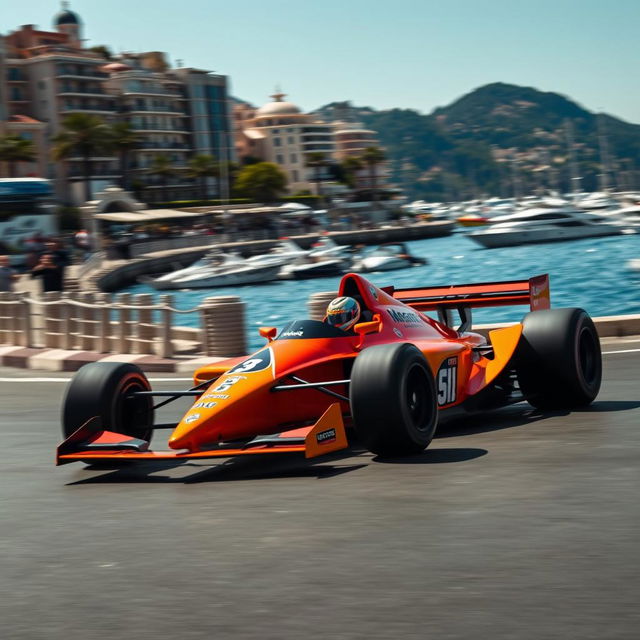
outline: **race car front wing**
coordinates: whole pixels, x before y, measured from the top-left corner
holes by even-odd
[[[149,442],[104,429],[99,417],[91,418],[56,448],[56,465],[62,465],[77,461],[88,463],[111,461],[177,460],[188,459],[224,458],[237,456],[282,453],[303,453],[306,458],[313,458],[346,448],[348,443],[339,403],[333,403],[322,415],[315,424],[274,434],[260,435],[240,446],[236,443],[221,444],[206,450],[190,451],[154,451],[149,448]]]

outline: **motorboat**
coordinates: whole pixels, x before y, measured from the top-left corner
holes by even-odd
[[[325,235],[311,245],[311,249],[283,266],[280,272],[280,278],[287,279],[302,279],[341,275],[350,267],[352,246],[336,244],[328,235]]]
[[[487,217],[477,213],[466,213],[456,218],[456,222],[460,225],[466,227],[472,227],[485,226],[492,221]]]
[[[627,268],[627,269],[640,272],[640,258],[635,258],[633,259],[629,259],[626,264]]]
[[[404,243],[390,243],[383,244],[369,252],[362,255],[353,261],[352,268],[355,272],[365,272],[386,271],[406,268],[417,265],[427,264],[427,260],[420,257],[412,256]]]
[[[278,264],[283,265],[291,261],[306,255],[310,252],[303,249],[294,242],[288,238],[283,238],[267,253],[258,255],[247,258],[247,262],[255,265]]]
[[[345,258],[351,251],[351,246],[347,245],[338,245],[329,235],[322,235],[317,241],[313,243],[307,255],[312,258],[339,257]]]
[[[513,246],[532,243],[540,243],[617,235],[625,232],[625,226],[619,222],[598,214],[581,211],[570,207],[554,208],[537,208],[529,209],[505,216],[493,218],[491,228],[470,232],[469,237],[486,248]]]
[[[277,279],[279,273],[284,261],[262,264],[257,264],[233,254],[215,253],[210,253],[200,261],[190,267],[169,273],[154,279],[145,280],[149,284],[158,290],[177,289],[210,288],[216,287],[235,286],[267,282]]]
[[[612,220],[616,220],[629,227],[633,227],[635,228],[640,227],[640,205],[636,204],[627,206],[600,213],[603,217],[606,217]]]

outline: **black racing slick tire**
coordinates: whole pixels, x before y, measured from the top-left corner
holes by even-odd
[[[526,400],[534,407],[544,409],[570,409],[590,404],[596,397],[600,389],[602,374],[602,358],[599,338],[594,323],[586,311],[578,308],[537,310],[526,315],[523,322],[523,330],[516,354],[516,368],[520,387]]]
[[[63,404],[62,417],[63,434],[65,439],[90,419],[97,416],[101,419],[102,429],[149,441],[152,433],[153,421],[153,405],[152,396],[130,397],[131,392],[151,390],[150,385],[145,375],[139,367],[130,363],[104,362],[86,364],[75,375],[68,386]]]
[[[354,427],[360,441],[372,453],[385,457],[417,454],[423,451],[431,442],[437,425],[438,413],[434,378],[426,359],[417,347],[407,343],[372,346],[356,357],[351,373],[350,394],[350,404]]]

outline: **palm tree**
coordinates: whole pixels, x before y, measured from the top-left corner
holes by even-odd
[[[82,159],[82,170],[85,189],[85,198],[88,202],[92,197],[90,179],[92,172],[92,158],[102,153],[109,152],[112,147],[112,140],[109,127],[101,118],[83,113],[77,113],[66,116],[62,122],[62,131],[53,138],[54,145],[52,151],[53,158],[57,161],[63,160],[79,155]]]
[[[312,152],[306,155],[305,162],[306,166],[314,168],[314,180],[316,184],[316,194],[322,203],[323,197],[321,185],[322,179],[321,173],[323,168],[328,164],[328,159],[325,153],[321,152]]]
[[[353,189],[357,187],[357,172],[363,168],[363,162],[360,158],[353,156],[348,156],[342,160],[341,165],[347,185]]]
[[[207,177],[219,177],[221,168],[212,155],[202,154],[194,155],[190,160],[187,175],[199,181],[201,186],[201,196],[203,200],[208,200],[207,183]]]
[[[9,177],[16,177],[16,164],[22,162],[33,162],[36,157],[36,150],[32,141],[17,134],[11,134],[0,137],[0,162],[5,161],[8,166]]]
[[[374,196],[374,201],[378,202],[379,195],[377,185],[377,167],[386,160],[386,156],[383,150],[378,147],[368,147],[363,153],[360,158],[364,165],[368,167],[369,171],[370,186]]]
[[[128,189],[129,185],[129,155],[132,150],[138,147],[142,139],[140,135],[133,128],[130,122],[123,121],[115,123],[111,127],[111,142],[114,149],[119,154],[121,181],[121,185],[124,190]]]
[[[173,165],[171,159],[166,154],[159,154],[154,156],[150,166],[148,169],[148,173],[159,177],[162,188],[163,200],[168,201],[167,192],[167,186],[169,178],[176,175],[177,171]]]

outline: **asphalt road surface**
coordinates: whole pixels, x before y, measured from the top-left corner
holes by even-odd
[[[600,397],[590,409],[572,413],[539,414],[524,403],[446,427],[425,454],[404,461],[382,462],[359,450],[310,463],[296,457],[129,467],[122,470],[92,470],[78,463],[55,469],[52,456],[59,437],[58,419],[63,375],[0,369],[0,434],[3,456],[0,478],[0,637],[7,640],[36,639],[168,638],[343,639],[370,638],[611,639],[640,637],[640,342],[606,346],[605,380]],[[154,386],[171,389],[187,383],[163,381]]]

